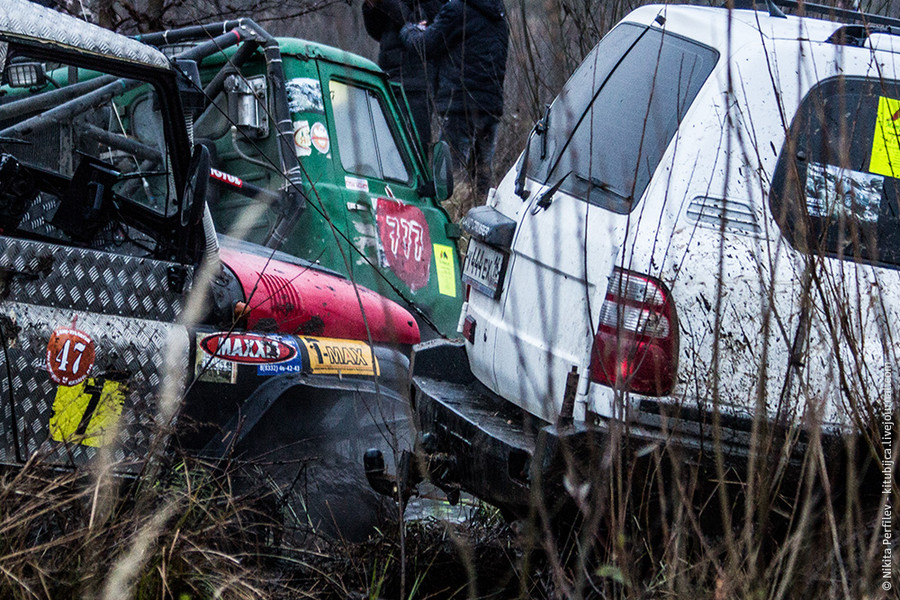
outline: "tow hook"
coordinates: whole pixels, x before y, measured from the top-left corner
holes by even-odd
[[[364,453],[363,460],[365,474],[369,484],[377,493],[400,501],[404,507],[409,498],[416,493],[416,487],[421,480],[416,471],[411,465],[413,458],[410,452],[405,450],[401,452],[398,468],[398,474],[396,478],[386,473],[384,457],[382,451],[376,448],[371,448]]]
[[[365,452],[363,458],[364,468],[367,480],[372,489],[380,494],[400,501],[404,506],[410,497],[418,494],[417,486],[425,479],[446,493],[448,502],[453,506],[459,502],[460,488],[457,482],[457,474],[458,466],[456,457],[450,454],[437,451],[437,440],[434,434],[427,433],[417,442],[415,454],[405,450],[401,452],[399,462],[397,466],[398,472],[396,477],[390,475],[386,472],[384,455],[378,448],[372,448]]]
[[[456,456],[446,452],[439,451],[439,442],[438,437],[435,433],[429,432],[422,435],[416,448],[418,456],[422,460],[421,465],[429,482],[444,491],[450,504],[455,506],[458,502],[460,497],[460,488],[458,484],[458,462]]]

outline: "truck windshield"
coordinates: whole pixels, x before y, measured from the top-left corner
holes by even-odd
[[[347,172],[373,178],[393,180],[402,183],[409,183],[410,176],[400,151],[400,147],[394,138],[379,99],[373,91],[332,80],[329,84],[331,95],[341,163]]]
[[[33,62],[20,54],[7,67],[3,86],[0,90],[0,151],[14,156],[23,164],[70,179],[77,179],[80,165],[89,163],[105,173],[105,182],[114,194],[138,203],[167,217],[175,212],[177,200],[157,93],[150,83],[116,77],[102,72],[56,63],[51,65]]]
[[[562,175],[571,172],[575,175],[564,180],[558,189],[594,204],[622,214],[630,212],[642,194],[679,124],[714,67],[718,57],[715,50],[663,31],[627,23],[615,28],[594,48],[569,80],[551,107],[544,141],[541,135],[532,136],[528,172],[529,177],[546,184],[558,181]]]

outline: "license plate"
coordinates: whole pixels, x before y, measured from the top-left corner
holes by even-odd
[[[497,298],[500,294],[507,263],[507,254],[476,240],[471,240],[469,246],[462,276],[462,280],[478,291],[492,298]]]

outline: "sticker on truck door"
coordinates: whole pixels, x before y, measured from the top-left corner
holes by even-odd
[[[355,340],[312,337],[303,337],[302,339],[308,353],[311,371],[315,374],[365,375],[376,376],[380,374],[378,362],[370,346],[364,342]]]
[[[894,178],[900,176],[900,100],[880,96],[879,100],[869,168],[870,172]]]
[[[73,328],[63,327],[55,330],[50,337],[47,347],[46,358],[47,369],[52,380],[63,386],[74,386],[79,384],[87,378],[90,370],[94,363],[96,353],[94,342],[88,334]]]
[[[330,141],[327,129],[321,122],[314,122],[311,128],[311,143],[320,153],[327,154],[330,149]]]
[[[440,294],[452,297],[457,297],[455,264],[454,259],[455,250],[452,246],[434,243],[435,262],[438,280]]]
[[[428,225],[423,212],[417,207],[384,198],[378,198],[376,202],[376,219],[378,231],[378,253],[381,266],[389,268],[414,291],[426,287],[429,281],[432,247]]]
[[[311,155],[311,144],[312,146],[310,127],[308,121],[295,121],[293,123],[295,150],[297,157],[303,157]]]
[[[305,112],[315,112],[324,114],[324,108],[323,97],[320,83],[318,79],[301,77],[288,80],[285,85],[285,89],[288,100],[288,105],[289,109],[292,113]]]

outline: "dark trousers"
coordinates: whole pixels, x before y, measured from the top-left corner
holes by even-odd
[[[404,90],[409,106],[413,122],[418,133],[426,156],[430,155],[431,147],[431,99],[426,90]]]
[[[441,125],[441,139],[449,144],[453,158],[455,174],[463,174],[472,185],[478,200],[483,200],[490,187],[492,175],[492,163],[499,120],[496,116],[480,111],[470,111],[465,113],[457,112],[450,112],[444,115]]]

